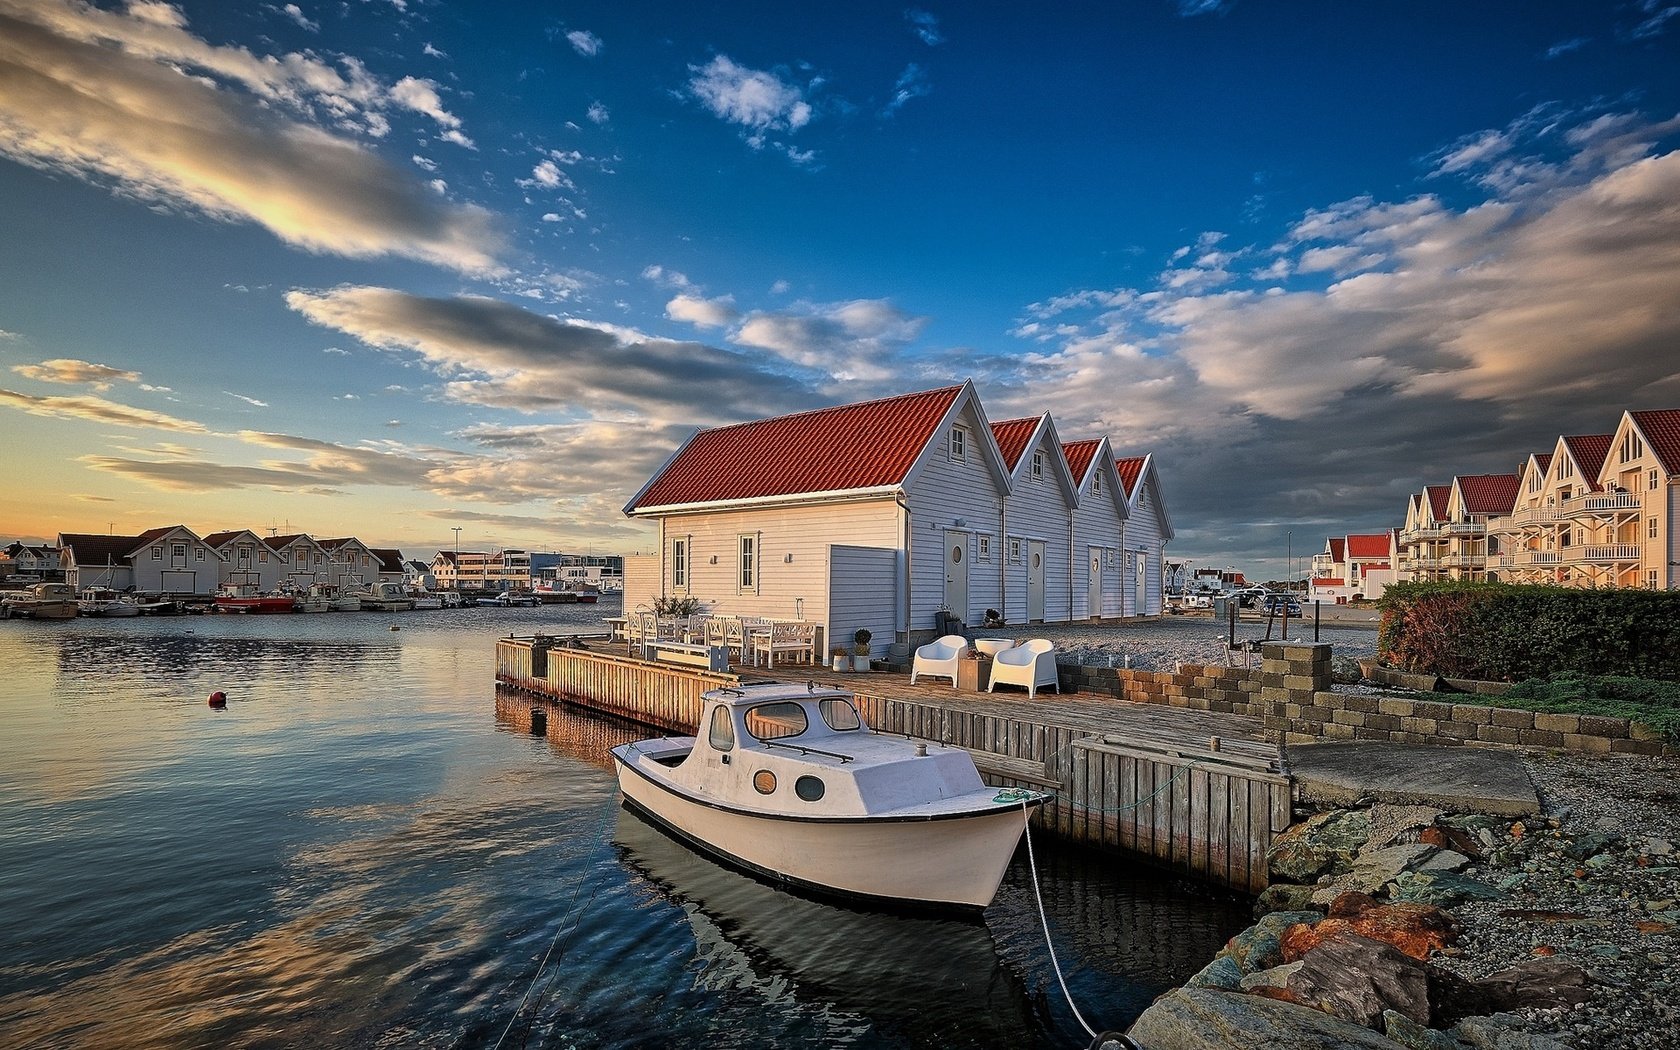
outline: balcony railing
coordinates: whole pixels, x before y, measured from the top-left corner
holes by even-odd
[[[1484,569],[1489,561],[1485,554],[1453,554],[1439,559],[1440,567],[1445,568],[1476,569]]]
[[[1498,566],[1508,568],[1514,567],[1553,566],[1561,564],[1561,554],[1557,551],[1517,550],[1498,556]]]
[[[1592,515],[1632,511],[1636,512],[1642,509],[1641,497],[1633,492],[1588,494],[1575,497],[1563,502],[1562,509],[1566,516]]]
[[[1594,563],[1614,563],[1639,562],[1642,558],[1642,548],[1636,544],[1613,544],[1611,545],[1585,545],[1566,548],[1564,553],[1567,561]]]

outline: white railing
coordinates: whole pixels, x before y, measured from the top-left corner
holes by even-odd
[[[1571,560],[1591,562],[1639,562],[1642,558],[1642,548],[1638,545],[1614,544],[1610,545],[1587,545],[1570,549],[1572,556]]]
[[[1640,497],[1632,492],[1590,494],[1574,497],[1563,502],[1562,507],[1566,515],[1598,514],[1642,510],[1642,503]]]

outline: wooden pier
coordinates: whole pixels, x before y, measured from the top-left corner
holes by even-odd
[[[886,674],[840,675],[801,665],[781,675],[852,690],[866,722],[875,729],[969,750],[988,784],[1053,790],[1058,798],[1037,817],[1041,826],[1070,839],[1123,852],[1182,874],[1255,894],[1267,886],[1265,856],[1273,835],[1291,823],[1291,784],[1279,745],[1267,740],[1259,719],[1116,700],[1112,697],[962,693],[941,682],[910,685],[906,676]],[[676,733],[693,733],[699,720],[702,692],[771,676],[745,666],[724,674],[652,662],[610,652],[564,648],[549,639],[510,638],[497,641],[497,681],[528,696],[567,702]]]

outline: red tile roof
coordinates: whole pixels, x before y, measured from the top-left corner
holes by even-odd
[[[1040,421],[1040,417],[1024,418],[995,422],[991,426],[994,437],[998,444],[1007,469],[1013,472],[1018,464],[1028,444]]]
[[[1342,578],[1315,578],[1310,582],[1315,586],[1343,586],[1346,581]]]
[[[1549,471],[1553,456],[1551,452],[1534,453],[1535,462],[1542,475]]]
[[[1089,439],[1070,442],[1063,444],[1064,456],[1076,483],[1082,483],[1090,467],[1102,439]]]
[[[1135,496],[1136,489],[1143,466],[1146,457],[1129,457],[1116,460],[1116,465],[1127,495],[1129,499]]]
[[[1680,474],[1680,409],[1636,411],[1630,412],[1633,420],[1643,434],[1647,443],[1669,475]]]
[[[1433,518],[1438,521],[1445,521],[1447,514],[1447,504],[1450,498],[1451,486],[1426,486],[1425,492]]]
[[[1390,536],[1387,532],[1380,534],[1350,534],[1346,536],[1347,550],[1349,557],[1358,559],[1371,558],[1386,558],[1390,550]]]
[[[1514,474],[1458,476],[1455,480],[1461,493],[1466,514],[1509,515],[1513,509],[1520,485],[1520,479]]]
[[[824,409],[699,431],[626,510],[676,505],[889,486],[902,482],[964,387],[954,386],[873,401]]]
[[[1337,537],[1330,537],[1328,540],[1328,548],[1331,556],[1331,560],[1338,563],[1344,561],[1345,557],[1345,550],[1344,539]]]
[[[1601,488],[1598,479],[1614,437],[1611,433],[1598,435],[1579,435],[1562,437],[1562,441],[1575,461],[1583,480],[1595,492]]]

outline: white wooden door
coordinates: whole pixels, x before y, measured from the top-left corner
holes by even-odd
[[[1041,621],[1045,618],[1046,582],[1046,571],[1045,560],[1046,544],[1042,541],[1028,540],[1027,616],[1030,621]]]
[[[1101,548],[1091,547],[1088,552],[1089,571],[1087,585],[1087,616],[1094,618],[1101,617],[1103,613],[1102,600],[1102,552]]]
[[[1151,611],[1147,569],[1148,561],[1146,553],[1139,550],[1135,555],[1136,581],[1136,594],[1135,613],[1139,615],[1149,615]]]
[[[968,618],[968,573],[969,569],[968,534],[963,532],[947,531],[945,545],[945,586],[944,599],[947,610],[953,615],[967,622]]]

